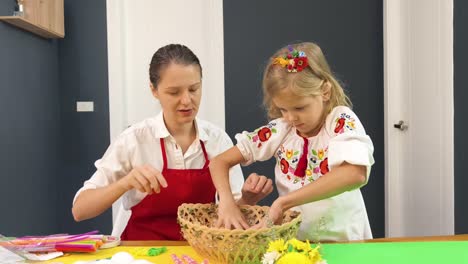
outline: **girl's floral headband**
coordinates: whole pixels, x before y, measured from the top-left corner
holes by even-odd
[[[293,49],[289,44],[288,49],[288,53],[283,57],[278,57],[274,58],[273,63],[275,65],[279,65],[284,68],[286,68],[288,72],[300,72],[308,66],[308,61],[305,52]]]

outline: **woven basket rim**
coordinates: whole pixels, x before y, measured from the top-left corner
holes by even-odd
[[[261,263],[261,258],[267,249],[269,238],[278,237],[285,239],[290,239],[296,236],[302,219],[301,213],[293,210],[287,210],[283,216],[284,223],[277,225],[256,229],[238,229],[216,228],[212,227],[217,216],[218,205],[213,203],[184,203],[178,207],[177,219],[181,228],[182,235],[198,254],[204,258],[208,259],[214,263]],[[269,210],[270,206],[250,205],[241,205],[239,206],[252,225],[261,220]]]
[[[270,227],[265,227],[257,229],[235,229],[217,228],[211,227],[197,223],[191,222],[184,218],[180,216],[181,210],[185,207],[194,207],[192,206],[205,207],[218,206],[217,204],[209,203],[183,203],[178,207],[178,211],[177,215],[180,222],[182,222],[178,224],[186,224],[204,231],[209,229],[212,232],[228,232],[232,234],[240,233],[244,233],[249,230],[262,231],[272,230],[278,229],[282,229],[287,226],[296,225],[298,221],[302,221],[302,216],[301,212],[292,210],[290,209],[284,212],[284,214],[288,214],[297,213],[297,215],[288,222],[278,225],[274,225]],[[251,205],[239,205],[240,208],[261,208],[263,209],[270,208],[269,206]]]

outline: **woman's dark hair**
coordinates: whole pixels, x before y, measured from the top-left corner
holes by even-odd
[[[199,61],[198,57],[187,47],[183,45],[179,44],[169,44],[158,49],[154,54],[151,61],[149,71],[150,80],[154,88],[156,88],[161,77],[161,72],[172,63],[180,64],[185,65],[198,65],[200,68],[200,76],[202,73],[202,68]]]

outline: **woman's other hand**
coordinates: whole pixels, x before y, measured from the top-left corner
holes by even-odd
[[[242,190],[242,197],[238,204],[243,204],[254,205],[267,196],[273,191],[273,187],[272,180],[262,175],[259,175],[255,173],[251,173],[248,177],[244,183]]]

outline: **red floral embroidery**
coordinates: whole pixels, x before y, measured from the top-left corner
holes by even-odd
[[[282,160],[281,158],[280,165],[281,171],[285,174],[287,174],[289,169],[289,163],[283,158]]]
[[[262,147],[262,143],[267,141],[271,138],[272,134],[277,133],[276,127],[275,129],[276,123],[271,121],[268,125],[263,127],[259,128],[252,132],[247,134],[247,136],[252,142],[256,143],[258,148]]]
[[[258,132],[258,136],[260,141],[263,142],[267,141],[270,137],[271,137],[272,133],[270,129],[266,127],[261,128]]]
[[[345,124],[345,118],[342,118],[338,119],[338,120],[336,124],[336,126],[334,130],[335,133],[340,133],[338,132],[342,131],[343,128]]]
[[[324,175],[329,172],[328,163],[328,158],[326,158],[320,163],[319,167],[320,165],[320,171],[322,175]]]
[[[337,134],[341,134],[347,131],[351,131],[355,130],[355,119],[350,115],[346,113],[342,113],[338,118],[337,116],[336,121],[335,119],[336,125],[334,131]]]

